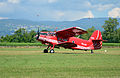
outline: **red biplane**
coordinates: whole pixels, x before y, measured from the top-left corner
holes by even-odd
[[[90,38],[89,40],[85,40],[75,37],[75,36],[87,33],[88,32],[83,29],[79,27],[72,27],[67,29],[66,29],[55,32],[39,32],[39,28],[36,36],[36,38],[37,40],[42,42],[42,44],[48,45],[47,49],[44,49],[44,53],[48,53],[48,49],[50,48],[50,53],[54,53],[54,51],[55,53],[54,48],[64,47],[66,49],[79,50],[83,50],[88,51],[86,50],[91,50],[91,53],[93,53],[93,50],[101,49],[102,47],[102,40],[103,42],[101,32],[98,30],[94,31],[94,32]]]

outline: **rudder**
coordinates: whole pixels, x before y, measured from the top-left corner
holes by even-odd
[[[100,31],[99,30],[95,30],[97,31],[94,31],[89,40],[102,40],[102,36]]]
[[[99,30],[95,30],[97,31],[94,31],[89,40],[90,41],[94,42],[93,43],[94,49],[98,49],[102,48],[102,35],[100,31]]]

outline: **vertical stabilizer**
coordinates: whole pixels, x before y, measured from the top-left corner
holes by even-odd
[[[99,30],[95,30],[97,31],[94,31],[89,40],[90,41],[94,42],[93,43],[94,49],[98,49],[102,48],[102,35],[100,31]]]
[[[95,30],[97,31],[94,31],[89,40],[102,40],[102,36],[100,31],[99,30]]]

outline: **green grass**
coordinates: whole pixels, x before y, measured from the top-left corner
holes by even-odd
[[[7,43],[3,42],[1,44],[0,42],[0,46],[43,46],[43,44],[39,42],[37,43],[9,43],[5,42]],[[116,47],[120,46],[120,43],[103,43],[103,46],[116,46]]]
[[[120,48],[120,43],[103,43],[103,46],[117,46],[118,47],[119,46]]]
[[[38,43],[8,43],[2,42],[1,44],[0,42],[0,46],[42,46],[44,44]]]
[[[76,50],[74,51],[66,49],[60,48],[62,49],[55,49],[56,53],[52,54],[48,53],[42,53],[44,47],[40,48],[0,48],[0,78],[120,78],[120,48],[104,48],[100,50],[96,50],[95,49],[94,54],[90,54],[90,51],[84,51]]]

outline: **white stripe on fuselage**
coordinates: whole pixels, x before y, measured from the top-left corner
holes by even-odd
[[[54,43],[58,44],[58,41],[56,40],[46,38],[40,37],[39,36],[39,40],[41,40]]]
[[[99,35],[99,31],[98,29],[98,34],[96,39],[98,39]]]
[[[85,47],[77,45],[78,46],[74,48],[83,49],[90,49],[90,47]]]

